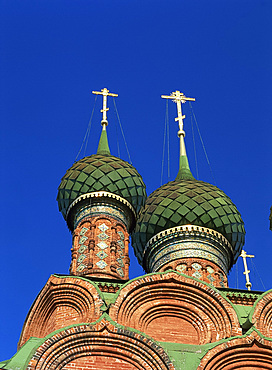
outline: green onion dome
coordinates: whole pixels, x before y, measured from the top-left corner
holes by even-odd
[[[162,231],[179,226],[188,225],[202,226],[219,232],[228,240],[233,248],[233,260],[236,261],[244,244],[245,234],[244,224],[240,214],[231,200],[224,192],[213,185],[200,181],[194,179],[192,175],[188,171],[189,175],[184,176],[178,175],[175,181],[169,182],[153,192],[147,199],[145,205],[140,212],[136,226],[132,237],[135,253],[140,263],[142,264],[144,249],[148,241],[154,236]]]
[[[109,196],[113,198],[117,196],[118,199],[124,202],[128,202],[133,211],[138,212],[143,205],[146,199],[146,188],[142,178],[134,167],[127,162],[117,157],[111,155],[109,150],[106,132],[107,131],[103,130],[101,136],[98,148],[97,154],[86,157],[74,163],[72,167],[68,169],[61,181],[58,191],[57,199],[60,211],[66,221],[69,212],[69,208],[79,197],[84,198],[84,194],[88,194],[102,191]],[[72,229],[72,226],[68,223],[69,228]]]

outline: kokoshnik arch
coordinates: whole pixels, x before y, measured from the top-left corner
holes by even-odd
[[[69,275],[52,275],[34,302],[25,321],[18,346],[18,352],[9,360],[0,363],[0,369],[19,370],[52,370],[155,369],[225,370],[236,369],[272,369],[272,291],[261,293],[228,288],[228,273],[242,251],[245,236],[244,223],[238,210],[229,197],[215,186],[195,179],[191,173],[185,147],[182,107],[183,102],[196,100],[176,91],[164,98],[173,100],[177,105],[180,147],[180,161],[179,170],[175,180],[163,185],[147,197],[143,179],[134,167],[126,161],[111,155],[107,136],[107,96],[117,96],[105,88],[95,94],[103,96],[102,129],[97,153],[77,161],[64,175],[59,186],[57,199],[59,208],[72,234],[72,255]],[[128,252],[130,235],[136,257],[146,272],[144,276],[129,280],[129,257]]]

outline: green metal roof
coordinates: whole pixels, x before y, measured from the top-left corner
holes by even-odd
[[[176,180],[190,180],[194,179],[194,178],[192,174],[190,169],[188,160],[187,155],[181,155],[180,158],[179,170],[178,174],[176,178]]]
[[[221,190],[215,186],[201,181],[189,179],[178,179],[177,179],[166,184],[153,192],[147,199],[145,205],[140,212],[136,226],[132,236],[132,242],[135,253],[140,263],[142,263],[142,257],[144,248],[146,244],[153,236],[162,231],[171,228],[188,224],[206,227],[217,231],[227,238],[234,249],[234,262],[237,259],[244,243],[245,233],[244,224],[240,214],[230,198]]]
[[[110,151],[108,141],[106,129],[103,129],[101,133],[100,139],[98,147],[97,154],[106,154],[110,155]]]
[[[105,191],[118,195],[127,200],[134,208],[138,212],[145,202],[146,196],[145,184],[136,169],[129,163],[119,158],[105,154],[96,154],[84,158],[75,163],[66,173],[62,179],[58,191],[57,200],[59,205],[59,209],[66,220],[67,211],[72,202],[81,195],[92,192]]]

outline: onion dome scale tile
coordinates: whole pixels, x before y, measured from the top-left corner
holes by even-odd
[[[136,212],[143,206],[146,196],[145,186],[141,177],[135,168],[127,162],[111,155],[106,155],[96,154],[84,158],[75,163],[66,173],[62,179],[60,184],[57,198],[60,210],[66,220],[68,208],[74,200],[80,196],[87,193],[101,191],[106,191],[120,196],[128,201],[134,208]]]
[[[240,214],[231,200],[224,192],[213,185],[197,180],[176,180],[164,185],[155,191],[148,197],[145,205],[140,212],[135,230],[132,236],[135,253],[140,263],[142,263],[143,250],[147,242],[156,234],[164,230],[175,227],[189,224],[206,227],[220,232],[231,244],[234,249],[234,262],[237,260],[244,242],[245,233],[244,224]]]

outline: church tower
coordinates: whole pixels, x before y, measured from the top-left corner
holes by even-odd
[[[180,158],[179,171],[175,180],[162,186],[150,195],[140,213],[133,237],[133,245],[140,264],[144,267],[146,272],[157,272],[172,269],[190,276],[195,277],[216,287],[228,287],[227,274],[241,253],[245,235],[244,224],[240,214],[231,200],[224,192],[213,185],[194,179],[189,166],[185,145],[185,132],[183,128],[183,121],[185,117],[182,113],[182,103],[195,99],[187,97],[179,91],[175,91],[169,96],[161,96],[167,99],[172,99],[177,105],[178,116],[176,120],[179,125],[178,135],[180,142]]]
[[[116,96],[105,88],[95,94],[103,96],[102,129],[97,152],[74,163],[67,171],[61,181],[57,197],[59,208],[72,234],[70,275],[52,275],[35,300],[27,316],[18,345],[18,352],[10,359],[0,363],[0,369],[7,370],[218,370],[272,369],[272,291],[262,292],[234,289],[228,286],[228,272],[241,254],[245,236],[244,223],[236,207],[228,196],[215,186],[195,179],[190,169],[185,146],[185,133],[183,125],[182,103],[195,100],[178,91],[162,98],[173,100],[177,105],[180,148],[180,166],[176,178],[156,190],[147,198],[143,179],[132,165],[110,153],[107,135],[107,96]],[[129,261],[128,252],[130,235],[135,253],[146,274],[129,281]]]
[[[84,276],[84,277],[129,280],[129,258],[128,254],[129,234],[135,226],[136,214],[144,204],[146,197],[145,185],[141,177],[133,166],[117,157],[111,156],[109,147],[106,128],[108,124],[106,113],[107,109],[107,96],[118,96],[115,94],[111,94],[107,89],[103,89],[101,94],[103,94],[103,118],[101,122],[102,130],[97,152],[96,154],[78,161],[67,171],[60,184],[57,198],[60,210],[69,228],[73,234],[72,259],[70,270],[71,275]],[[99,94],[101,92],[93,92]]]

